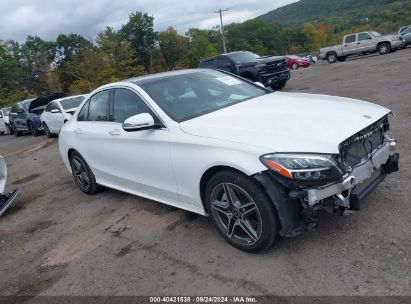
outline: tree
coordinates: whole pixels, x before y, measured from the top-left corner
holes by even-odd
[[[97,39],[97,47],[92,49],[85,49],[78,57],[78,61],[71,65],[72,68],[70,72],[74,79],[70,84],[68,91],[73,93],[78,92],[83,92],[88,91],[88,83],[93,89],[107,83],[118,81],[122,79],[129,78],[141,75],[145,73],[145,67],[138,65],[130,42],[121,39],[112,28],[107,28],[98,34]]]
[[[0,41],[0,107],[7,105],[22,99],[30,93],[24,88],[24,72],[14,54],[13,48],[17,45],[12,43],[7,43]]]
[[[147,13],[140,12],[136,12],[129,15],[129,21],[124,25],[122,27],[119,33],[122,39],[129,41],[134,51],[139,64],[143,65],[147,71],[151,70],[152,61],[151,60],[152,50],[154,47],[157,35],[153,28],[154,17],[149,16]]]
[[[26,80],[25,84],[29,90],[30,89],[34,91],[38,94],[42,94],[46,93],[50,90],[47,76],[45,73],[49,71],[54,60],[56,52],[55,46],[55,42],[42,40],[39,36],[28,36],[23,44],[19,47],[19,62],[26,74]]]
[[[209,30],[204,30],[193,28],[186,31],[186,36],[189,37],[188,54],[189,62],[189,66],[193,68],[198,67],[200,61],[208,57],[214,56],[218,54],[218,50],[215,44],[216,38],[213,44],[212,39],[213,41],[214,36],[209,32],[214,32]]]
[[[310,51],[314,51],[314,52],[318,51],[321,47],[327,44],[328,38],[329,28],[328,30],[328,25],[324,24],[306,24],[303,26],[302,33],[307,37],[308,43],[308,47]]]
[[[187,58],[188,38],[180,35],[177,32],[173,27],[169,27],[169,28],[163,31],[159,35],[159,45],[164,59],[166,64],[169,69],[174,70],[179,62],[181,63],[182,67],[187,67],[188,65],[187,59],[185,62],[181,62],[183,58]]]

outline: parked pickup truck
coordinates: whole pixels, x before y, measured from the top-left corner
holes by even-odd
[[[334,63],[338,61],[344,61],[348,56],[359,55],[378,52],[382,55],[385,55],[402,47],[403,41],[400,41],[396,35],[388,35],[384,36],[374,31],[364,32],[352,34],[345,36],[341,45],[332,46],[320,49],[319,58],[326,60],[330,63]]]

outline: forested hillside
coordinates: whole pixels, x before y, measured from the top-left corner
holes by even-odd
[[[342,32],[349,29],[354,29],[361,26],[368,25],[382,32],[390,32],[397,31],[399,27],[405,24],[411,24],[411,0],[301,0],[301,1],[276,9],[258,17],[260,19],[268,23],[275,22],[285,26],[300,27],[307,23],[333,23],[336,32]]]

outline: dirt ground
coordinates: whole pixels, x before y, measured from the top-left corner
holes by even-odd
[[[391,119],[391,135],[398,140],[398,149],[401,154],[400,172],[390,176],[364,201],[361,212],[349,217],[323,213],[318,230],[292,239],[282,239],[269,251],[262,254],[247,254],[228,245],[216,232],[207,218],[113,190],[106,190],[94,196],[82,194],[61,161],[56,139],[34,138],[28,135],[17,138],[10,136],[0,137],[0,152],[7,160],[9,172],[8,188],[19,187],[21,192],[9,211],[0,218],[0,295],[327,295],[411,295],[411,173],[411,48],[384,56],[365,56],[332,65],[319,63],[308,69],[294,71],[285,91],[329,94],[368,100],[392,109],[396,116]]]

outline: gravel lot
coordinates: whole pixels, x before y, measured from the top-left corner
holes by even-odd
[[[398,140],[398,149],[401,154],[400,172],[390,176],[363,203],[361,212],[349,217],[327,214],[322,215],[319,227],[316,231],[291,239],[281,239],[274,248],[262,254],[247,254],[233,248],[218,235],[207,218],[195,215],[148,200],[111,190],[106,190],[92,197],[82,194],[63,165],[58,152],[57,140],[43,137],[34,138],[28,135],[17,138],[9,136],[0,137],[0,153],[7,158],[9,173],[9,188],[19,185],[21,192],[11,208],[0,220],[0,295],[327,295],[411,295],[411,209],[410,205],[411,155],[411,48],[384,56],[364,56],[332,65],[319,63],[308,69],[295,71],[285,91],[317,93],[343,96],[368,100],[392,109],[396,116],[391,121],[391,135]]]

